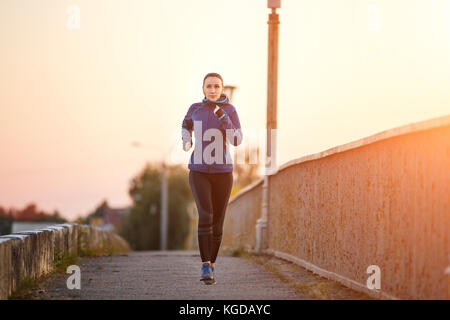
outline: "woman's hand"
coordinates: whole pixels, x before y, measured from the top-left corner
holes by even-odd
[[[219,118],[223,116],[225,113],[222,108],[217,105],[216,106],[216,107],[214,111],[215,115]]]
[[[190,133],[187,129],[183,128],[182,129],[182,135],[183,149],[184,151],[188,151],[191,148],[192,144],[192,138]]]

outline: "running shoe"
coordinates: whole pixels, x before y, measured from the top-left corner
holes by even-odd
[[[205,280],[204,283],[204,284],[208,285],[212,285],[216,284],[215,276],[214,271],[215,271],[213,266],[211,266],[211,268],[213,279],[209,280]]]
[[[202,271],[201,277],[200,281],[213,280],[212,269],[211,271],[211,266],[208,262],[204,262],[206,263],[203,263],[201,271]]]

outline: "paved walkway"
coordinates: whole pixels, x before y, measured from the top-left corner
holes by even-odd
[[[51,279],[42,285],[43,292],[34,295],[36,299],[155,299],[163,300],[168,299],[192,299],[213,300],[228,299],[237,300],[241,299],[250,300],[304,300],[318,298],[324,298],[310,290],[304,290],[309,286],[298,286],[299,283],[310,284],[317,276],[302,268],[280,259],[265,257],[255,257],[245,258],[219,254],[216,266],[217,285],[206,285],[199,281],[200,275],[201,261],[197,251],[142,251],[108,257],[81,258],[79,262],[81,273],[81,289],[68,290],[66,284],[69,274],[57,274]],[[364,299],[368,297],[336,284],[341,297],[333,296],[342,299]],[[295,275],[296,286],[292,286],[292,281],[287,281],[286,272],[291,276]]]

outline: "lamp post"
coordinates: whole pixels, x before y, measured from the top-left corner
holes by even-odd
[[[276,168],[276,145],[277,113],[277,98],[278,76],[278,50],[279,16],[276,12],[276,8],[281,8],[281,0],[268,0],[267,5],[271,10],[268,22],[268,68],[267,91],[267,110],[266,133],[266,152],[264,180],[262,188],[261,218],[257,220],[256,229],[256,252],[262,252],[268,248],[268,234],[267,230],[269,203],[269,175],[274,173]]]
[[[231,85],[225,85],[224,88],[224,93],[228,96],[231,103],[232,103],[233,99],[233,94],[235,89],[237,89],[237,86]]]

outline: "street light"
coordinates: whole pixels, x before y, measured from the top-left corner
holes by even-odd
[[[277,99],[278,77],[278,50],[279,16],[276,12],[276,8],[281,8],[281,0],[268,0],[267,5],[271,11],[268,22],[268,68],[267,91],[267,111],[266,134],[266,155],[264,180],[262,190],[261,217],[257,220],[256,229],[256,252],[262,252],[268,248],[268,226],[269,194],[269,175],[274,173],[273,166],[276,166],[276,145],[277,113]]]
[[[167,250],[168,228],[168,197],[167,176],[166,163],[167,157],[172,151],[177,141],[174,141],[171,146],[165,154],[164,152],[161,158],[162,167],[161,178],[161,210],[160,233],[160,250]],[[144,148],[139,141],[134,141],[130,144],[134,147],[140,148]],[[160,151],[162,149],[156,148]],[[153,150],[155,148],[150,148]]]
[[[237,86],[231,85],[225,85],[224,88],[224,92],[228,97],[231,103],[232,103],[234,90],[237,89]]]

